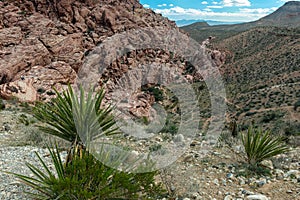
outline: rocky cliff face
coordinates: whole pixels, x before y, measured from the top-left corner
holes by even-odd
[[[0,96],[7,98],[14,96],[27,101],[35,101],[39,97],[42,99],[52,94],[51,87],[61,88],[68,83],[73,83],[76,78],[76,74],[81,66],[85,55],[97,45],[108,37],[121,32],[142,27],[164,26],[169,27],[175,27],[175,23],[168,20],[148,9],[144,9],[136,0],[110,0],[98,1],[90,0],[86,1],[74,0],[21,0],[15,1],[5,0],[0,2]],[[31,91],[35,87],[35,93],[25,91]]]

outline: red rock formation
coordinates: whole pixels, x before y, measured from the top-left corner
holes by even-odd
[[[175,26],[175,24],[148,9],[143,9],[141,4],[136,0],[105,0],[99,1],[89,0],[85,1],[75,0],[9,0],[0,2],[0,84],[2,89],[7,88],[10,82],[18,82],[23,75],[26,79],[33,78],[32,86],[36,89],[50,90],[53,86],[59,88],[68,83],[73,83],[76,77],[76,73],[82,65],[85,54],[108,37],[116,33],[141,27],[154,26]],[[2,97],[16,96],[15,93],[11,93],[7,90],[1,92]],[[132,13],[132,6],[135,5],[135,14]],[[122,66],[123,70],[127,66]],[[45,94],[41,95],[46,98]]]
[[[135,30],[145,27],[156,27],[175,28],[175,23],[148,9],[144,9],[140,3],[136,0],[103,0],[99,1],[91,0],[6,0],[0,2],[0,97],[9,98],[14,96],[23,101],[35,101],[39,99],[48,99],[53,97],[52,88],[62,89],[69,83],[73,84],[77,77],[77,73],[83,65],[83,60],[89,52],[106,39],[115,34],[131,30]],[[109,93],[113,90],[116,80],[132,69],[139,65],[151,62],[177,69],[161,77],[170,80],[174,78],[175,71],[181,74],[185,72],[186,64],[181,57],[170,52],[161,50],[144,49],[130,52],[112,62],[106,69],[99,80],[100,85],[105,82]],[[137,117],[150,117],[150,109],[153,102],[153,97],[146,94],[136,93],[139,95],[133,97],[134,103],[128,109],[131,114]],[[185,78],[190,82],[201,79],[201,74],[194,73],[190,74],[185,73]],[[211,56],[217,60],[221,60],[223,56],[216,53]],[[131,11],[134,5],[136,12]],[[154,78],[155,73],[149,79]]]
[[[25,102],[32,102],[37,100],[37,92],[32,83],[33,83],[33,79],[27,79],[25,80],[16,80],[16,81],[1,85],[0,86],[0,95],[4,98],[11,98],[11,96],[13,96],[19,99],[20,101]]]

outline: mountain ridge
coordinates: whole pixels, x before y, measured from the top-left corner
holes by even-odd
[[[179,27],[186,26],[197,23],[205,22],[210,26],[221,25],[232,24],[230,25],[234,24],[238,24],[242,22],[236,22],[222,21],[206,20],[192,20],[182,19],[180,20],[175,20],[177,26]]]
[[[213,34],[214,37],[216,37],[216,40],[221,40],[234,34],[237,34],[243,31],[245,31],[255,27],[264,26],[290,27],[300,27],[300,2],[296,1],[289,1],[272,13],[260,19],[255,21],[237,24],[229,25],[202,26],[202,23],[195,23],[187,26],[179,27],[183,30],[189,33],[192,38],[199,42],[203,41]],[[201,31],[201,34],[198,32]]]

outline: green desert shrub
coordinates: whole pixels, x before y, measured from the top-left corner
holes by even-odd
[[[148,92],[152,95],[154,96],[156,102],[157,101],[163,101],[164,99],[163,91],[159,88],[159,85],[155,85],[153,86],[144,86],[142,87],[142,91],[144,91]]]
[[[285,124],[286,127],[284,129],[284,134],[287,136],[299,135],[300,131],[300,122],[289,122]]]
[[[221,132],[219,137],[218,138],[217,146],[220,147],[226,146],[232,148],[234,144],[237,144],[237,138],[233,137],[232,133],[229,131],[223,131],[225,132]]]
[[[41,164],[42,169],[29,163],[25,164],[29,167],[34,177],[18,174],[14,174],[26,184],[33,188],[36,192],[30,194],[36,199],[60,199],[64,200],[79,199],[143,199],[145,196],[150,197],[159,195],[162,190],[160,184],[155,184],[154,179],[156,172],[143,173],[129,173],[128,170],[124,172],[116,170],[122,168],[123,161],[126,157],[114,161],[112,166],[107,166],[103,164],[114,156],[102,149],[97,155],[98,160],[90,153],[90,142],[102,136],[120,133],[115,126],[115,122],[112,113],[113,108],[109,106],[105,107],[101,106],[104,98],[104,91],[102,90],[96,94],[92,91],[85,93],[81,87],[79,94],[75,94],[71,86],[61,94],[56,91],[57,98],[47,103],[37,103],[33,111],[35,117],[47,125],[38,127],[46,133],[57,136],[72,143],[64,163],[62,162],[57,145],[55,151],[48,147],[54,166],[54,172],[36,152],[36,154]],[[136,160],[131,165],[135,165]]]
[[[18,118],[18,121],[26,126],[28,126],[30,123],[30,121],[29,121],[27,116],[25,114],[21,114]]]
[[[300,108],[300,98],[298,101],[294,103],[294,107],[293,107],[295,111],[296,111],[299,106]]]
[[[0,98],[0,110],[4,110],[5,108],[5,104],[3,100],[3,99]]]
[[[245,150],[246,155],[246,159],[249,164],[253,166],[257,166],[260,162],[266,159],[268,159],[279,154],[286,153],[289,149],[286,145],[284,141],[285,139],[284,137],[276,136],[271,135],[271,131],[264,131],[261,129],[255,129],[251,127],[249,127],[247,132],[241,135],[242,142]]]
[[[161,185],[154,182],[154,178],[157,172],[151,172],[142,174],[138,174],[123,172],[117,170],[106,166],[96,159],[85,150],[80,156],[73,152],[74,156],[75,155],[71,163],[63,164],[57,145],[55,151],[48,147],[54,166],[54,173],[37,152],[36,155],[40,162],[42,167],[41,169],[29,163],[25,163],[34,176],[33,177],[19,174],[12,173],[23,182],[35,190],[27,194],[35,199],[51,199],[72,200],[83,199],[81,200],[94,199],[99,199],[103,200],[114,199],[147,199],[158,199],[163,192]]]
[[[44,123],[44,125],[38,125],[39,129],[44,133],[56,136],[71,143],[70,149],[73,148],[80,149],[79,152],[84,151],[87,147],[85,146],[97,137],[110,135],[119,133],[118,129],[115,125],[116,123],[112,114],[113,107],[109,105],[105,107],[102,104],[105,96],[105,92],[102,88],[97,92],[90,90],[86,93],[81,86],[79,93],[75,93],[70,84],[67,89],[61,93],[54,89],[56,96],[52,101],[46,103],[42,102],[38,102],[33,109],[33,115],[40,121]],[[71,162],[73,156],[71,151],[69,151],[66,162]]]
[[[118,133],[117,129],[118,128],[114,127],[115,123],[112,113],[113,108],[111,106],[103,107],[101,106],[106,92],[102,89],[94,95],[92,90],[86,93],[81,87],[79,94],[79,98],[74,92],[71,86],[61,94],[56,89],[55,93],[57,97],[50,102],[46,103],[42,102],[37,102],[33,110],[33,113],[36,118],[42,122],[43,122],[48,126],[39,126],[40,130],[44,132],[59,137],[72,143],[76,142],[74,141],[80,142],[80,137],[79,132],[82,127],[87,127],[87,122],[90,126],[93,122],[99,126],[96,131],[100,131],[103,135],[109,135]]]

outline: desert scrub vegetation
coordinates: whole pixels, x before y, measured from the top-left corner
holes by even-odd
[[[34,177],[18,174],[13,174],[23,182],[37,191],[38,192],[30,192],[27,194],[35,199],[60,199],[64,200],[91,199],[111,200],[116,199],[147,199],[157,199],[163,192],[161,185],[153,183],[156,172],[150,172],[142,174],[134,174],[120,171],[106,166],[98,160],[91,154],[87,151],[83,151],[80,156],[76,152],[72,152],[74,156],[71,163],[63,163],[57,146],[55,149],[48,147],[54,166],[55,171],[53,172],[51,168],[50,169],[37,152],[36,155],[41,163],[42,169],[32,165],[30,163],[26,163],[27,166],[34,175]],[[77,151],[75,148],[73,151]]]
[[[282,135],[274,135],[270,129],[266,129],[265,131],[260,127],[254,124],[250,125],[238,125],[235,123],[230,123],[228,130],[221,132],[221,133],[218,139],[218,146],[226,146],[231,148],[235,145],[239,145],[241,144],[244,148],[244,152],[246,155],[244,158],[249,164],[253,165],[257,165],[262,161],[270,158],[279,154],[287,152],[289,149],[285,142],[287,141],[287,137]],[[292,130],[293,128],[290,122],[288,126],[289,128],[290,126]]]
[[[57,97],[50,102],[46,103],[41,102],[37,102],[33,110],[33,113],[36,118],[42,122],[43,122],[48,126],[38,126],[44,132],[58,137],[68,141],[72,143],[76,142],[77,143],[81,142],[80,134],[78,133],[78,129],[85,126],[84,122],[88,122],[88,124],[95,123],[98,125],[98,131],[105,135],[110,135],[119,133],[116,127],[112,127],[116,124],[112,115],[112,107],[108,106],[105,108],[101,107],[105,94],[104,90],[102,89],[93,96],[93,92],[89,91],[85,102],[85,91],[81,88],[79,93],[80,97],[79,99],[75,93],[70,85],[67,90],[65,90],[61,95],[56,89],[55,92]],[[78,114],[80,114],[82,119],[80,122]],[[81,113],[77,112],[81,111]],[[75,117],[75,113],[77,114]]]
[[[293,108],[296,112],[297,110],[300,106],[300,98],[298,101],[294,103]]]
[[[221,133],[218,139],[217,147],[224,147],[228,148],[231,152],[238,156],[239,156],[240,162],[237,166],[241,169],[237,176],[249,177],[265,175],[270,176],[271,172],[269,168],[266,167],[261,163],[266,160],[272,160],[274,156],[281,154],[286,153],[290,150],[286,143],[286,136],[275,136],[273,133],[272,135],[270,130],[264,130],[254,125],[249,125],[246,131],[241,129],[241,126],[238,126],[238,135],[234,138],[231,131],[226,131]]]
[[[3,100],[4,99],[0,99],[0,111],[5,109],[5,104]]]
[[[105,95],[103,88],[95,94],[92,90],[86,93],[81,87],[77,95],[74,91],[70,85],[68,89],[61,93],[55,90],[56,98],[47,103],[40,102],[36,104],[33,110],[34,116],[45,124],[45,126],[39,125],[39,128],[44,132],[58,137],[70,142],[71,146],[68,151],[66,159],[62,159],[57,146],[47,145],[54,166],[54,170],[48,166],[40,155],[35,153],[41,165],[40,167],[25,163],[34,176],[29,176],[22,174],[13,174],[19,179],[35,191],[28,194],[35,199],[104,199],[136,199],[151,198],[155,199],[164,192],[160,184],[154,181],[157,171],[145,173],[133,173],[118,170],[122,164],[123,159],[114,160],[113,166],[108,166],[104,164],[106,159],[111,159],[110,153],[103,150],[97,153],[103,157],[101,159],[91,154],[89,146],[90,142],[95,138],[108,135],[112,135],[120,133],[112,114],[113,107],[109,106],[105,107],[101,105]]]
[[[279,154],[286,153],[284,152],[290,151],[289,150],[288,146],[284,143],[285,138],[280,136],[273,136],[270,131],[264,131],[260,128],[256,129],[250,126],[247,132],[241,135],[242,144],[243,144],[246,155],[246,159],[249,165],[254,166],[258,166],[262,161],[270,158]]]

